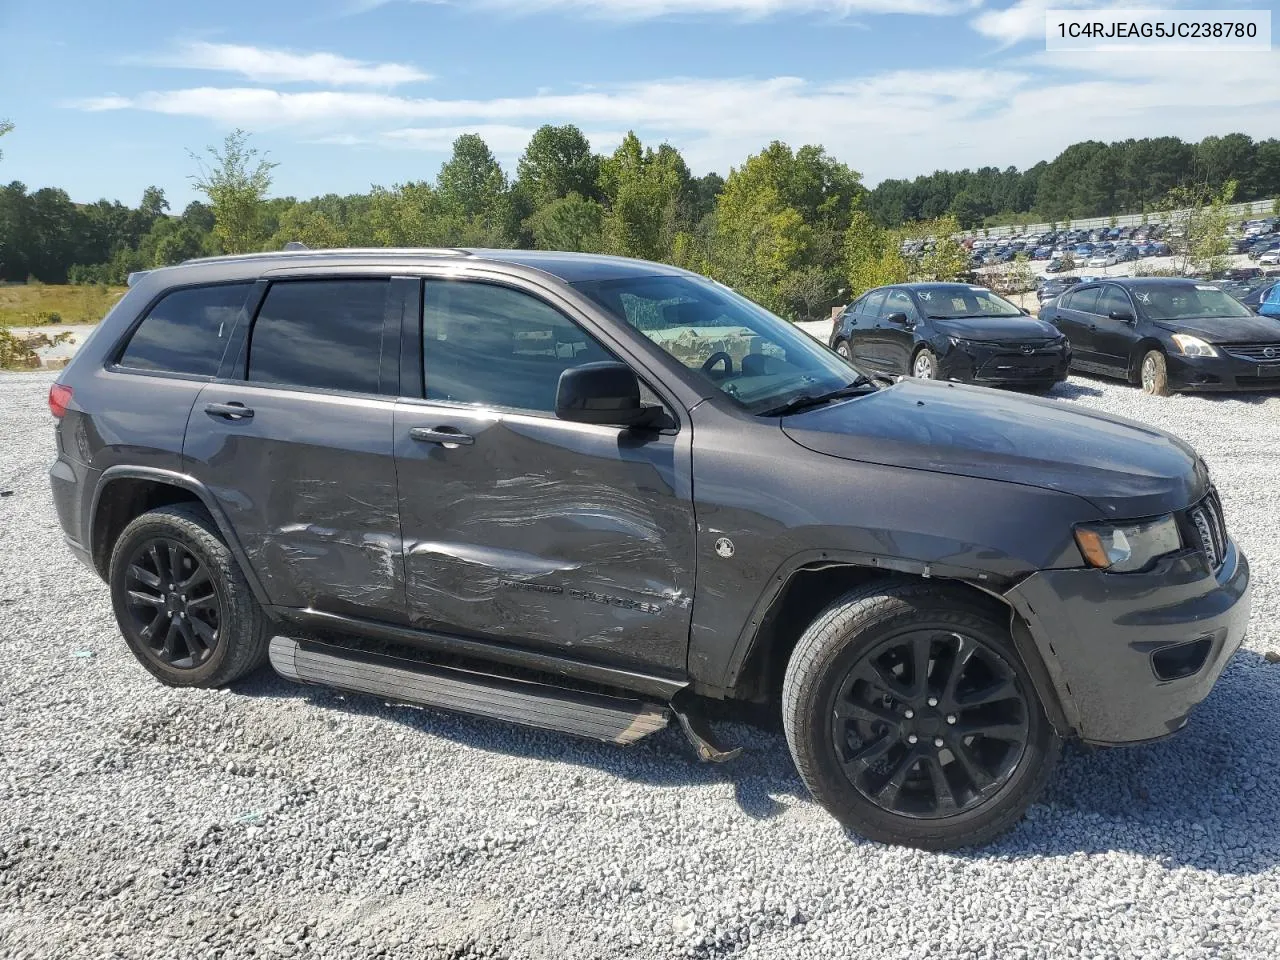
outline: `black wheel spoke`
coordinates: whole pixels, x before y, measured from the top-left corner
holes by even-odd
[[[1027,733],[1025,724],[1014,722],[1001,722],[997,723],[974,723],[957,726],[957,732],[966,735],[976,735],[993,739],[1020,743],[1025,741]]]
[[[884,784],[875,792],[875,799],[883,806],[892,808],[897,800],[907,777],[920,761],[921,755],[917,750],[911,749],[904,752],[893,768]]]
[[[157,629],[163,621],[167,621],[168,617],[164,610],[159,610],[149,622],[141,629],[140,634],[143,640],[149,643],[154,639]]]
[[[876,705],[849,701],[838,701],[835,707],[835,715],[838,719],[847,720],[862,720],[874,723],[882,723],[892,726],[897,726],[900,722],[900,718],[890,709]]]
[[[187,603],[188,611],[216,610],[217,606],[217,598],[216,594],[208,594],[210,595],[195,598],[189,597]]]
[[[843,762],[845,766],[852,769],[855,774],[861,774],[884,755],[897,741],[894,736],[887,734],[877,740],[863,747]]]
[[[911,690],[885,670],[883,666],[875,661],[867,660],[860,664],[855,675],[877,689],[897,699],[905,699],[910,696]]]
[[[929,668],[932,645],[932,637],[928,635],[915,637],[911,647],[913,671],[912,694],[917,697],[925,695],[929,689]]]
[[[188,577],[179,584],[179,589],[189,595],[198,587],[210,583],[209,573],[203,564],[193,561],[195,564],[195,568]]]
[[[213,627],[206,623],[201,619],[197,617],[189,617],[186,622],[199,640],[206,649],[212,648],[216,640],[216,633]]]
[[[985,687],[961,698],[956,704],[962,709],[968,709],[993,703],[1019,696],[1011,679],[1005,677],[1001,677]]]
[[[937,755],[928,755],[923,759],[933,784],[936,805],[939,812],[944,814],[953,812],[958,808],[950,785],[940,759]]]
[[[949,746],[951,752],[978,793],[983,792],[993,784],[993,780],[989,773],[970,755],[969,747],[959,740],[953,740]]]
[[[178,618],[170,616],[168,628],[163,639],[163,644],[160,652],[162,657],[168,660],[172,660],[174,655],[174,641],[176,636],[180,636],[180,629],[178,625]]]
[[[182,555],[182,551],[178,544],[170,542],[168,546],[169,583],[176,586],[183,578]]]
[[[165,607],[165,601],[163,597],[157,596],[139,591],[135,591],[131,590],[126,593],[132,603],[141,604],[162,609]]]
[[[157,543],[152,543],[148,549],[148,553],[160,579],[158,585],[162,589],[170,580],[170,576]]]
[[[132,564],[128,569],[129,575],[146,586],[156,589],[160,588],[161,582],[160,576],[151,572],[136,564]]]
[[[955,651],[950,663],[941,699],[944,704],[951,704],[955,702],[957,687],[963,674],[978,650],[977,644],[973,640],[957,633]]]

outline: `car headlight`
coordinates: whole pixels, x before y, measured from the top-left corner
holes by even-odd
[[[1091,566],[1117,573],[1141,571],[1158,558],[1181,549],[1183,541],[1173,516],[1165,516],[1157,519],[1129,524],[1083,524],[1075,527],[1075,539],[1085,559]]]
[[[1214,357],[1218,355],[1217,351],[1212,345],[1200,338],[1186,334],[1173,334],[1172,339],[1183,355],[1194,357]]]

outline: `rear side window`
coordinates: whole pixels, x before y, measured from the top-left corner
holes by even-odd
[[[351,280],[289,281],[275,282],[268,291],[251,332],[247,377],[249,381],[353,392],[378,393],[384,323],[390,286],[388,279],[355,279]]]
[[[118,365],[132,369],[212,377],[216,375],[238,313],[245,301],[250,284],[242,283],[179,289],[164,296],[150,311],[134,332],[120,358]]]
[[[880,290],[878,291],[873,291],[863,298],[859,312],[865,316],[873,317],[876,316],[886,297],[886,291]]]

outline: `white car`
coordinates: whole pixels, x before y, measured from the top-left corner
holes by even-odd
[[[1108,267],[1116,264],[1118,260],[1115,254],[1098,254],[1090,258],[1087,262],[1086,266],[1091,267]]]
[[[1258,259],[1257,263],[1260,265],[1275,265],[1280,264],[1280,249],[1272,249],[1262,254]]]

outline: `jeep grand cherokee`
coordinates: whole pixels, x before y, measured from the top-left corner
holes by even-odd
[[[1151,740],[1180,729],[1240,643],[1248,615],[1248,564],[1230,537],[1205,463],[1183,442],[1158,430],[1068,405],[951,383],[911,380],[885,387],[792,326],[720,284],[669,266],[608,257],[519,251],[357,250],[249,255],[198,261],[145,274],[93,333],[49,393],[58,442],[51,487],[69,546],[108,582],[122,635],[142,665],[164,684],[224,686],[266,662],[296,680],[630,743],[677,719],[704,759],[723,760],[701,710],[713,698],[776,703],[800,776],[825,808],[866,837],[933,848],[981,843],[1016,822],[1050,775],[1066,737],[1104,745]]]

